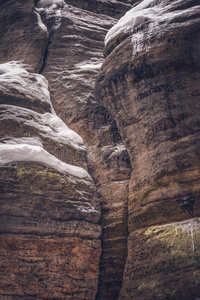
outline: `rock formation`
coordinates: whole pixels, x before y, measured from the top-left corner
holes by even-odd
[[[199,66],[200,62],[199,47],[199,4],[197,0],[172,1],[166,0],[123,1],[81,0],[31,0],[25,1],[3,0],[0,4],[1,23],[0,80],[0,113],[1,135],[0,139],[1,191],[0,227],[1,233],[1,299],[84,299],[93,300],[167,299],[196,300],[200,297],[199,240],[199,123]]]
[[[141,1],[141,3],[128,12],[109,32],[106,37],[106,46],[104,52],[107,57],[98,75],[96,83],[96,100],[112,114],[129,154],[132,166],[132,172],[129,186],[128,223],[129,234],[128,241],[128,255],[125,268],[122,287],[119,299],[196,299],[200,294],[199,269],[198,265],[199,257],[199,225],[200,207],[199,201],[200,191],[199,187],[200,173],[199,157],[200,153],[199,124],[200,95],[199,90],[200,77],[199,73],[200,61],[199,42],[200,8],[197,1]]]

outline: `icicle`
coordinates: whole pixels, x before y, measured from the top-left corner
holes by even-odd
[[[188,234],[188,236],[191,236],[192,242],[192,248],[194,253],[194,232],[198,233],[198,229],[200,229],[200,225],[197,220],[198,219],[191,219],[181,222],[174,223],[175,230],[176,232],[176,236],[178,233],[178,229],[181,229],[183,233],[185,230]]]

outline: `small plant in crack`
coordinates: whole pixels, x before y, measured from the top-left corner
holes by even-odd
[[[194,217],[193,206],[195,202],[195,197],[194,199],[193,195],[188,195],[185,197],[174,200],[178,203],[180,208],[185,212],[187,211],[192,216],[190,217]]]

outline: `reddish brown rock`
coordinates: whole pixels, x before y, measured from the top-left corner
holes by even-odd
[[[120,15],[130,7],[129,1],[106,3],[97,0],[95,5],[89,2],[75,3],[81,8],[86,8],[94,13],[62,4],[48,10],[48,15],[37,2],[29,1],[24,2],[2,1],[1,6],[3,24],[2,28],[1,63],[13,61],[17,68],[21,65],[18,61],[24,60],[24,70],[43,73],[48,80],[52,99],[56,111],[68,125],[80,133],[88,147],[88,165],[86,159],[86,147],[81,143],[75,143],[64,133],[61,121],[54,117],[50,101],[42,102],[42,84],[33,73],[26,73],[26,76],[10,74],[9,83],[2,89],[0,110],[1,136],[1,146],[21,149],[25,142],[26,148],[41,147],[40,152],[48,151],[50,160],[57,158],[58,165],[63,162],[88,169],[93,177],[98,188],[98,195],[102,203],[102,210],[106,210],[106,218],[101,221],[103,226],[102,245],[105,245],[100,264],[101,278],[100,276],[98,299],[117,298],[121,285],[126,255],[128,181],[130,174],[130,163],[128,155],[112,116],[94,101],[93,91],[95,78],[103,58],[102,52],[104,36],[109,28],[116,23],[116,19],[99,14],[101,13]],[[90,178],[85,181],[59,171],[45,162],[13,162],[3,166],[1,174],[1,233],[2,241],[1,296],[6,299],[19,299],[23,296],[27,299],[94,299],[97,292],[99,269],[99,259],[101,252],[99,236],[101,232],[98,222],[100,216],[99,205],[94,186]],[[34,85],[40,94],[29,93]],[[112,198],[108,193],[109,188],[114,189]],[[3,72],[4,79],[7,74]],[[38,10],[33,6],[38,5]]]
[[[106,39],[107,43],[105,50],[107,57],[98,75],[96,83],[96,100],[112,114],[130,156],[132,167],[132,173],[129,188],[129,219],[128,223],[129,233],[128,254],[121,293],[119,299],[196,299],[199,295],[199,282],[195,279],[199,271],[198,258],[189,272],[190,259],[186,260],[187,246],[180,252],[176,247],[176,258],[171,251],[166,257],[162,257],[162,244],[156,244],[156,252],[153,244],[147,242],[144,233],[138,233],[141,227],[147,230],[149,226],[184,220],[200,214],[199,197],[200,193],[199,176],[199,151],[200,147],[199,138],[199,85],[200,81],[199,72],[200,57],[198,52],[199,46],[199,11],[196,7],[197,1],[153,1],[149,5],[144,1],[134,9],[132,20],[125,27],[123,22],[112,29]],[[174,262],[174,268],[169,268],[171,274],[162,280],[162,268],[158,268],[154,276],[155,271],[153,267],[162,263],[167,265],[168,259]],[[175,232],[170,236],[163,237],[163,242],[168,244],[168,239],[174,238]],[[175,272],[179,265],[179,256],[182,271],[179,275]],[[179,280],[176,289],[172,281]],[[195,257],[199,256],[198,247],[195,251]],[[189,281],[186,287],[185,273]],[[148,241],[153,238],[150,233]],[[143,265],[143,252],[145,256]],[[148,257],[152,259],[147,262]]]
[[[67,5],[60,8],[62,17],[59,27],[55,31],[56,21],[56,9],[48,19],[45,10],[40,10],[41,16],[49,31],[52,33],[42,74],[48,79],[53,103],[56,111],[61,118],[74,130],[80,134],[87,146],[88,154],[88,170],[98,188],[98,194],[101,204],[101,210],[105,215],[100,222],[103,228],[103,233],[101,238],[103,249],[100,264],[100,274],[99,287],[97,299],[117,299],[119,294],[123,275],[124,265],[127,253],[127,211],[128,181],[130,177],[130,160],[127,152],[112,116],[106,109],[101,107],[94,99],[93,90],[94,89],[95,77],[103,60],[103,48],[104,38],[107,31],[117,20],[105,15],[97,14],[98,10],[92,13],[81,8],[80,2],[77,3],[78,8]],[[107,15],[111,14],[106,3]],[[88,5],[85,1],[81,4]],[[107,189],[110,188],[110,196]],[[116,208],[115,205],[121,205]]]
[[[0,293],[2,299],[73,299],[95,299],[98,287],[99,267],[99,261],[101,253],[101,243],[99,237],[101,233],[101,228],[98,224],[100,217],[100,206],[94,183],[87,171],[86,154],[86,148],[81,137],[67,127],[54,111],[51,104],[47,81],[42,75],[31,73],[27,70],[29,66],[17,61],[0,64],[1,97],[0,112],[1,133],[0,146],[0,187],[1,193],[0,200],[0,225],[1,243],[0,250],[1,254],[0,271],[1,284]]]
[[[98,275],[98,263],[100,252],[100,246],[98,241],[85,239],[74,237],[51,237],[25,236],[17,234],[18,235],[2,235],[1,240],[1,254],[4,258],[1,262],[1,269],[4,275],[1,279],[1,295],[2,299],[18,299],[22,298],[31,299],[85,299],[95,299],[96,289],[96,283]],[[90,267],[87,266],[90,261]]]
[[[0,20],[1,24],[0,28],[1,44],[0,59],[0,63],[12,61],[23,61],[29,65],[29,69],[35,72],[38,72],[42,64],[47,42],[48,40],[47,33],[44,29],[39,26],[38,17],[35,11],[35,1],[33,0],[25,1],[27,0],[11,0],[7,1],[3,0],[0,4]]]

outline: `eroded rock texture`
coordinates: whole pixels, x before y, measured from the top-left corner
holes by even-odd
[[[112,115],[95,101],[93,93],[96,75],[103,60],[103,49],[105,33],[117,22],[117,18],[131,7],[129,1],[120,2],[112,1],[105,2],[41,1],[14,1],[2,1],[2,29],[6,25],[2,33],[4,44],[9,44],[1,58],[1,62],[6,64],[1,66],[3,78],[1,92],[1,145],[4,158],[2,170],[2,214],[1,229],[3,239],[2,248],[2,297],[13,299],[22,297],[48,299],[95,299],[98,290],[98,299],[117,299],[120,291],[127,252],[127,216],[128,186],[131,168],[129,157]],[[54,113],[51,101],[58,116],[84,139],[87,149],[79,137],[74,135]],[[63,163],[87,169],[93,178],[97,188],[83,170],[70,168]],[[100,202],[103,215],[100,222],[103,232],[98,224],[100,216]],[[99,266],[100,251],[102,251],[101,261]],[[30,72],[37,72],[45,76],[38,75]],[[15,41],[11,32],[16,36]]]
[[[117,299],[120,290],[127,251],[127,217],[128,185],[130,176],[131,168],[129,157],[114,120],[111,114],[104,108],[99,105],[94,98],[93,92],[95,83],[95,78],[103,60],[103,53],[104,39],[106,32],[117,22],[116,18],[110,17],[112,13],[109,8],[105,2],[104,5],[104,15],[99,14],[98,5],[94,5],[94,11],[85,11],[87,1],[84,1],[76,7],[66,4],[51,10],[47,7],[41,7],[39,2],[37,6],[43,21],[46,25],[51,36],[49,41],[48,50],[42,71],[42,73],[48,80],[50,87],[52,100],[55,110],[64,121],[74,130],[80,134],[87,146],[88,169],[96,185],[99,199],[101,203],[102,218],[100,224],[102,227],[102,253],[100,265],[100,274],[98,294],[97,299]],[[58,16],[58,9],[61,17],[59,20]],[[114,7],[118,4],[113,3]]]
[[[135,299],[167,299],[196,300],[200,297],[199,268],[200,253],[199,224],[199,95],[199,67],[200,61],[199,46],[199,2],[194,0],[175,1],[161,0],[130,1],[102,0],[59,0],[21,1],[3,0],[0,4],[1,39],[0,54],[0,110],[1,218],[1,299],[94,299],[98,300]],[[117,23],[119,18],[134,5],[133,9]],[[110,28],[106,41],[104,49],[104,38]],[[95,79],[97,75],[96,85],[94,97]]]
[[[186,221],[179,224],[175,223],[165,228],[163,224],[190,219],[193,215],[199,217],[199,198],[200,194],[199,181],[199,158],[200,152],[199,125],[200,95],[199,90],[200,78],[199,71],[200,61],[199,42],[200,10],[197,1],[142,1],[139,5],[132,9],[117,25],[112,28],[106,38],[106,47],[104,52],[107,57],[99,73],[96,83],[96,100],[112,114],[130,156],[132,167],[131,181],[129,186],[128,219],[129,236],[128,241],[128,256],[125,269],[122,288],[119,299],[195,299],[200,295],[199,268],[199,219]],[[196,246],[190,241],[195,237]],[[175,230],[179,225],[179,231]]]
[[[41,75],[30,73],[19,63],[13,62],[0,65],[1,75],[0,75],[2,95],[1,113],[0,120],[2,129],[1,134],[0,153],[1,161],[1,227],[1,299],[34,299],[94,299],[97,291],[99,268],[99,259],[101,252],[101,246],[98,238],[101,234],[101,229],[98,223],[100,216],[100,208],[95,186],[87,171],[80,166],[86,167],[86,149],[80,136],[68,128],[55,113],[52,109],[46,79]],[[43,113],[42,102],[48,103],[50,112]],[[17,103],[8,103],[10,98],[24,100]],[[41,113],[38,112],[40,105],[34,110],[36,101],[41,102]]]

